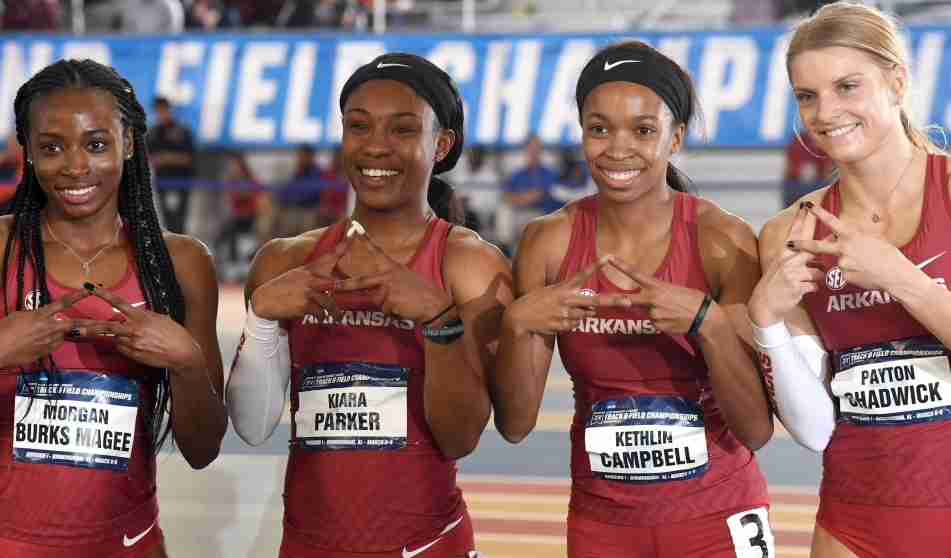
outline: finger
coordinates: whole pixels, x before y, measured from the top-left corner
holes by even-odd
[[[306,266],[309,271],[313,272],[325,277],[330,276],[342,257],[344,256],[353,244],[355,235],[345,237],[337,243],[333,250],[322,255]]]
[[[581,295],[572,295],[563,299],[564,304],[574,307],[631,307],[628,294],[612,293],[611,294]]]
[[[125,316],[130,317],[143,314],[146,310],[134,307],[120,296],[106,289],[97,289],[91,293],[97,297],[107,302]]]
[[[131,337],[133,331],[127,322],[123,322],[96,320],[75,320],[75,324],[74,329],[78,330],[78,336],[84,337],[103,336],[114,336]]]
[[[332,316],[335,320],[340,318],[341,314],[341,310],[332,296],[326,293],[310,292],[307,296],[308,303],[311,303],[312,307],[307,309],[316,314],[315,310],[322,310]]]
[[[841,248],[838,241],[826,240],[820,240],[804,239],[802,240],[793,240],[787,241],[787,248],[792,250],[808,252],[815,255],[820,254],[841,255]]]
[[[605,255],[596,262],[590,265],[582,271],[578,273],[568,281],[568,285],[574,287],[582,287],[601,269],[606,265],[613,261],[613,256],[609,255]]]
[[[612,265],[617,269],[633,280],[642,288],[646,286],[653,286],[661,282],[650,275],[641,272],[627,263],[620,260],[613,260]]]
[[[803,202],[796,213],[787,236],[787,240],[799,240],[807,238],[803,233],[805,228],[807,217],[811,215],[805,206],[805,202]]]
[[[626,296],[632,306],[640,306],[648,308],[652,308],[654,305],[653,296],[643,290],[639,291],[639,292],[627,294]]]
[[[837,217],[820,206],[814,204],[809,207],[809,211],[816,216],[817,219],[822,222],[834,232],[840,236],[849,234],[852,230]]]
[[[334,291],[340,291],[345,292],[362,290],[374,288],[385,284],[389,277],[386,273],[358,277],[354,277],[339,281],[334,285]]]
[[[82,290],[71,293],[47,305],[43,306],[37,310],[38,315],[45,317],[49,317],[70,307],[77,302],[90,295],[89,291],[82,289]]]
[[[597,313],[595,310],[586,308],[571,307],[563,309],[562,318],[576,321],[590,317],[595,317]]]
[[[825,272],[819,269],[815,268],[807,268],[808,280],[817,283],[823,281],[825,276]]]

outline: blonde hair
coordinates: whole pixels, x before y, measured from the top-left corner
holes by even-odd
[[[850,48],[866,53],[886,72],[901,67],[907,69],[908,54],[900,35],[900,26],[895,18],[875,8],[847,1],[838,1],[824,6],[796,27],[787,51],[787,73],[794,57],[807,51],[832,47]],[[914,145],[930,153],[944,152],[928,136],[926,132],[913,125],[909,117],[906,102],[908,94],[901,101],[900,118],[905,134]],[[906,90],[910,89],[910,77]]]

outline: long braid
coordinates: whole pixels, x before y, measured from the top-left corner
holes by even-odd
[[[110,93],[115,99],[124,127],[132,130],[133,146],[131,159],[125,161],[119,192],[118,209],[134,249],[138,276],[148,307],[155,312],[169,315],[177,322],[184,323],[186,309],[184,299],[154,206],[146,142],[147,123],[145,111],[136,98],[132,85],[111,68],[89,60],[68,60],[55,63],[43,69],[20,88],[15,101],[17,140],[26,147],[29,134],[29,112],[31,103],[41,96],[66,88],[97,88]],[[33,266],[41,303],[47,304],[51,301],[46,282],[45,263],[41,235],[41,213],[47,200],[29,166],[18,188],[13,207],[13,227],[6,244],[3,271],[6,277],[8,263],[17,245],[17,309],[21,309],[24,298],[24,271],[27,260]],[[161,369],[151,376],[155,378],[153,407],[143,414],[144,423],[150,434],[154,451],[160,448],[170,431],[171,420],[166,420],[166,415],[171,413],[171,390],[168,370]]]

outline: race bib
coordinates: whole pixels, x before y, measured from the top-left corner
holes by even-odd
[[[124,377],[84,371],[42,372],[24,373],[18,379],[14,410],[13,456],[15,461],[23,463],[61,465],[126,472],[132,454],[139,401],[139,385],[137,381]]]
[[[951,416],[951,370],[946,348],[934,338],[923,337],[895,341],[838,352],[834,356],[835,373],[831,383],[831,390],[838,400],[840,421],[858,425],[901,425],[948,420]]]
[[[606,400],[595,404],[585,430],[585,445],[593,475],[602,479],[634,483],[651,483],[690,479],[702,475],[708,469],[708,455],[703,412],[697,403],[673,396],[642,396],[613,400]]]
[[[394,450],[404,448],[407,442],[407,391],[409,368],[365,363],[312,365],[303,369],[298,395],[299,407],[294,416],[295,444],[313,451],[334,450]]]

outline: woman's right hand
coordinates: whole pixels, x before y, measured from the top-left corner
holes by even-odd
[[[333,251],[325,253],[314,261],[292,269],[262,284],[253,291],[250,303],[255,315],[266,320],[291,320],[308,314],[325,312],[335,317],[339,316],[340,310],[333,297],[334,286],[337,282],[332,276],[333,269],[352,243],[354,237],[349,237],[339,242]]]
[[[802,204],[795,216],[784,244],[778,255],[770,260],[751,296],[748,306],[751,321],[758,327],[766,327],[784,320],[787,314],[800,304],[805,294],[817,291],[819,282],[823,280],[823,271],[809,265],[816,256],[804,251],[797,251],[790,249],[788,243],[792,241],[811,239],[815,232],[816,218]]]
[[[611,256],[606,256],[567,280],[532,291],[520,297],[507,308],[503,319],[517,334],[526,332],[538,334],[553,335],[572,330],[584,319],[596,316],[598,307],[630,307],[631,303],[625,294],[584,294],[582,290],[589,279],[595,275],[601,268],[611,262]]]
[[[75,328],[74,320],[64,317],[60,313],[91,293],[85,290],[80,290],[35,310],[24,310],[12,312],[0,320],[0,368],[10,368],[28,365],[56,351],[68,337]],[[76,331],[72,334],[79,337],[83,332]]]

